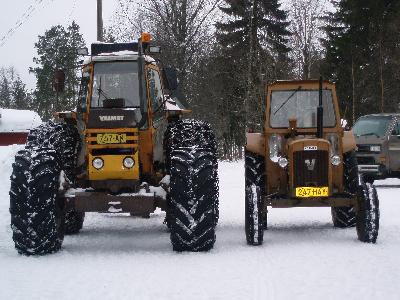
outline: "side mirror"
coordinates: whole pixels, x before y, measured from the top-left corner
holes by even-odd
[[[76,51],[76,54],[80,56],[87,56],[89,55],[88,48],[86,47],[82,48],[78,48]]]
[[[64,91],[65,83],[65,75],[64,71],[60,70],[56,70],[58,71],[55,71],[52,84],[53,90],[54,92],[59,93]]]
[[[168,90],[172,91],[176,90],[178,86],[178,82],[176,69],[168,67],[164,67],[166,68],[163,68],[163,81],[164,85]]]

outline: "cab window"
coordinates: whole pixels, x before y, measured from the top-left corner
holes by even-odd
[[[123,107],[132,108],[139,108],[140,106],[138,70],[138,66],[136,61],[122,61],[118,62],[97,62],[94,67],[93,90],[91,104],[91,108],[104,108],[109,100],[117,99],[121,99],[123,103]]]
[[[79,93],[78,99],[79,98],[78,110],[83,112],[86,111],[87,107],[87,99],[88,87],[90,76],[89,72],[83,72],[81,80],[80,88]]]
[[[152,106],[152,111],[154,115],[154,118],[157,120],[163,117],[164,112],[163,111],[163,94],[159,72],[151,68],[147,68],[147,76],[149,92],[149,98],[151,102]]]

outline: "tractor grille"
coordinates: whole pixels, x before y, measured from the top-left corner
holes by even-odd
[[[294,158],[293,165],[293,169],[294,173],[293,180],[294,187],[313,186],[321,187],[329,185],[328,178],[329,171],[328,152],[326,151],[316,150],[318,151],[298,151],[294,152],[293,157]]]
[[[86,141],[88,150],[94,155],[109,155],[128,154],[132,154],[138,150],[139,137],[139,133],[137,128],[124,128],[120,129],[87,129],[85,133],[86,133]]]

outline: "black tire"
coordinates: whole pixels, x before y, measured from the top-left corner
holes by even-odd
[[[65,216],[65,234],[69,235],[70,234],[76,234],[82,229],[84,221],[85,216],[85,212],[78,212],[74,210],[68,210]]]
[[[213,155],[212,161],[215,172],[218,172],[217,149],[217,143],[213,132],[210,125],[203,121],[188,119],[176,120],[169,123],[164,136],[164,144],[166,173],[170,175],[171,153],[174,149],[185,148],[193,148],[203,147],[208,149]],[[219,216],[219,198],[217,194],[215,201],[215,208],[214,216],[216,225],[218,224]],[[166,224],[170,229],[168,216],[169,212],[167,208]],[[218,195],[218,178],[216,178],[216,183],[217,193]]]
[[[77,160],[77,154],[79,151],[80,144],[78,131],[74,125],[62,122],[56,123],[52,121],[49,121],[31,130],[29,134],[28,133],[26,148],[31,149],[35,151],[39,149],[47,148],[56,150],[59,155],[59,164],[64,173],[64,179],[66,179],[67,185],[65,186],[73,186],[75,179],[75,172]],[[84,213],[78,213],[73,210],[66,213],[66,221],[65,234],[73,234],[78,232],[82,228],[84,217]]]
[[[378,235],[379,229],[379,220],[380,216],[379,207],[379,201],[375,187],[369,183],[362,183],[359,188],[358,198],[359,208],[357,212],[356,223],[357,234],[360,241],[367,243],[376,243]]]
[[[64,217],[65,215],[63,202],[59,200],[58,195],[60,171],[56,152],[51,149],[42,149],[34,152],[25,150],[19,151],[16,156],[11,177],[10,203],[11,225],[15,247],[20,254],[29,255],[41,255],[56,252],[61,248],[64,236]]]
[[[343,180],[345,191],[355,195],[358,189],[358,166],[355,153],[354,151],[350,151],[352,152],[345,153],[343,157],[343,168],[344,176]],[[345,228],[354,227],[356,224],[356,215],[355,210],[353,206],[348,207],[344,206],[342,207],[332,207],[331,210],[332,219],[334,227],[341,228]]]
[[[261,245],[263,242],[263,231],[267,224],[266,212],[263,211],[263,198],[265,183],[265,166],[264,157],[248,151],[246,151],[245,154],[245,230],[247,243],[250,245]]]
[[[213,248],[216,239],[215,230],[217,221],[218,201],[218,178],[215,139],[208,124],[203,122],[191,120],[183,120],[169,126],[170,133],[165,136],[170,139],[166,141],[169,160],[168,167],[170,174],[170,192],[168,197],[167,222],[170,229],[172,247],[176,251],[207,251]]]

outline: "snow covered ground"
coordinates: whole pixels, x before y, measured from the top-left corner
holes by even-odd
[[[83,229],[79,235],[66,237],[61,252],[43,257],[26,257],[18,255],[13,245],[9,223],[9,178],[14,154],[20,146],[0,147],[0,299],[229,299],[399,299],[398,285],[400,281],[400,200],[399,194],[400,180],[389,180],[377,182],[381,208],[381,227],[377,245],[363,244],[357,240],[355,228],[342,230],[332,228],[329,208],[271,209],[269,216],[269,230],[265,232],[263,247],[251,247],[246,245],[244,233],[243,172],[243,163],[220,163],[220,220],[215,248],[210,253],[174,253],[170,245],[169,235],[163,222],[164,215],[161,211],[147,220],[122,215],[100,214],[88,214]]]

